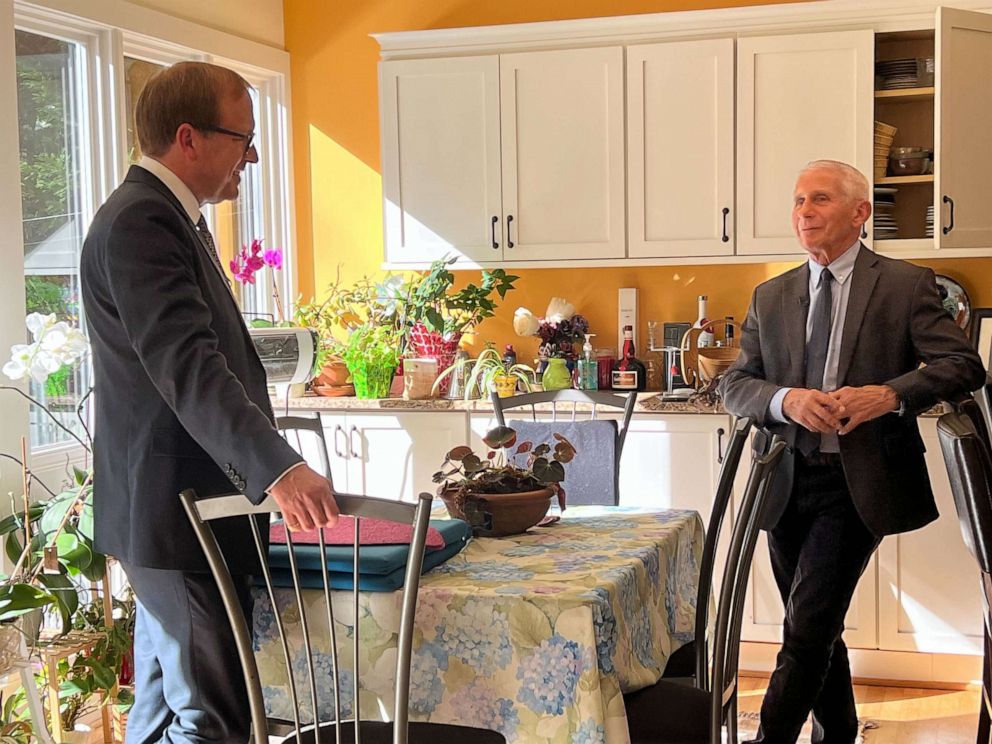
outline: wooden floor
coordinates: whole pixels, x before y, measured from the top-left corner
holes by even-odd
[[[975,744],[980,690],[955,691],[856,685],[855,692],[859,717],[877,722],[880,728],[866,732],[866,744]],[[745,677],[740,680],[739,711],[759,711],[768,679]]]

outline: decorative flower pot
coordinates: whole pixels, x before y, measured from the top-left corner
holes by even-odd
[[[504,376],[495,377],[493,383],[498,396],[501,398],[511,397],[515,394],[517,382],[517,376]]]
[[[572,387],[572,378],[567,366],[565,358],[556,358],[548,359],[548,366],[542,377],[542,382],[543,386],[546,391],[567,389]]]
[[[395,369],[395,365],[377,365],[360,362],[353,367],[349,367],[354,383],[356,397],[360,399],[375,399],[388,398],[393,380]]]
[[[467,494],[464,499],[456,498],[455,492],[449,489],[440,490],[439,494],[451,516],[468,522],[473,527],[473,535],[484,537],[497,537],[522,533],[542,520],[549,509],[554,492],[550,487],[538,490],[520,493],[496,494]]]
[[[331,357],[328,361],[323,364],[315,381],[316,385],[339,387],[347,385],[349,381],[350,374],[344,361],[337,357]]]
[[[412,328],[409,335],[409,349],[413,351],[416,357],[421,358],[433,359],[437,361],[439,374],[450,367],[454,362],[455,357],[462,334],[456,333],[447,338],[435,331],[428,330],[422,323],[416,323]],[[451,379],[451,375],[447,375],[438,385],[439,392],[442,397],[447,393]]]

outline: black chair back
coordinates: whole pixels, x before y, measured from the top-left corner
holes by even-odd
[[[736,711],[737,683],[741,631],[747,584],[763,511],[767,502],[767,497],[787,445],[776,436],[768,453],[753,460],[748,481],[736,519],[722,582],[714,641],[714,651],[710,690],[711,699],[710,734],[711,744],[720,744],[722,725],[735,726],[736,720],[728,720],[728,712]]]
[[[505,411],[517,408],[530,407],[532,420],[537,422],[537,404],[551,404],[552,423],[558,420],[559,404],[570,403],[570,421],[575,422],[578,404],[591,405],[591,418],[596,419],[599,407],[623,410],[622,417],[618,424],[614,450],[614,500],[605,505],[617,505],[619,501],[619,475],[621,456],[629,424],[636,401],[636,392],[622,394],[605,391],[585,391],[572,389],[556,390],[517,395],[501,399],[494,390],[491,395],[491,399],[497,421],[500,426],[506,426]],[[607,502],[584,500],[580,503],[605,503]]]
[[[978,431],[973,416],[967,413],[968,409],[977,410],[977,405],[969,406],[958,404],[959,410],[945,414],[937,421],[937,430],[964,541],[983,572],[992,574],[992,458],[986,441]]]
[[[708,689],[709,683],[708,665],[709,661],[707,637],[709,600],[712,590],[717,547],[733,490],[734,481],[752,424],[749,418],[737,418],[722,464],[711,513],[708,522],[698,581],[693,645],[695,652],[695,684],[702,689]]]

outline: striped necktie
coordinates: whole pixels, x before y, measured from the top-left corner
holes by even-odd
[[[205,217],[201,215],[199,220],[196,225],[197,229],[215,264],[220,269],[222,276],[226,276],[220,261],[219,255],[213,238],[206,223]]]

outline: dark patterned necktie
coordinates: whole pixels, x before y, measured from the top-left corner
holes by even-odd
[[[197,229],[215,264],[220,269],[222,276],[226,277],[212,236],[206,222],[205,218],[202,214],[196,225]]]
[[[833,277],[829,269],[824,268],[821,273],[821,287],[815,309],[810,336],[806,344],[805,387],[809,389],[822,390],[824,374],[831,332],[832,290]],[[800,427],[797,438],[797,447],[807,457],[820,446],[821,434],[817,432],[812,432]]]

